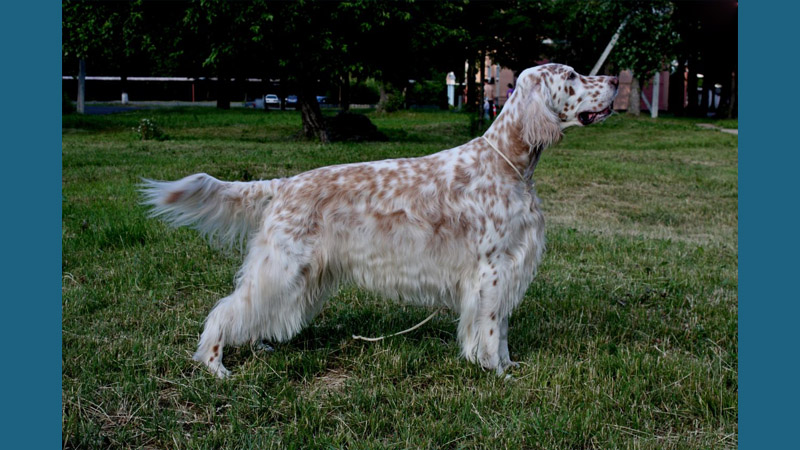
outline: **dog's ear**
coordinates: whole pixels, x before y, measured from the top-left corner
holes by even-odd
[[[544,148],[560,140],[562,134],[558,116],[549,108],[550,90],[538,76],[530,75],[521,86],[522,114],[522,137],[525,143],[535,148]]]

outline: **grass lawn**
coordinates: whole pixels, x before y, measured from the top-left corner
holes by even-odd
[[[66,448],[527,448],[558,449],[665,448],[669,449],[736,448],[738,441],[738,327],[737,136],[697,127],[694,120],[612,117],[599,126],[568,130],[561,144],[546,150],[535,176],[547,223],[548,248],[538,275],[510,322],[511,358],[522,363],[507,381],[458,358],[455,316],[444,313],[414,332],[376,343],[351,340],[351,334],[378,336],[409,328],[431,313],[427,309],[394,304],[352,287],[344,287],[306,331],[268,354],[247,346],[225,351],[225,363],[235,376],[222,382],[191,360],[204,319],[217,299],[229,294],[242,254],[214,248],[190,229],[173,229],[147,217],[135,190],[140,178],[175,179],[201,171],[229,181],[287,176],[328,164],[424,155],[470,140],[468,115],[443,112],[403,112],[370,116],[390,142],[320,144],[298,140],[300,113],[188,108],[81,117],[63,116],[62,439]],[[162,141],[140,141],[132,130],[144,117],[153,118],[169,137]]]

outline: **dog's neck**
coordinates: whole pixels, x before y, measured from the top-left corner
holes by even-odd
[[[519,96],[513,96],[506,102],[501,112],[483,136],[500,152],[506,157],[518,173],[522,173],[524,178],[531,179],[543,147],[539,146],[533,147],[524,141],[522,130],[522,121],[524,114]]]

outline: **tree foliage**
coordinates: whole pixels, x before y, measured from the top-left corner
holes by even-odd
[[[482,13],[485,19],[481,25],[470,30],[470,34],[487,50],[495,62],[518,72],[534,65],[540,60],[547,56],[552,49],[545,41],[552,36],[555,27],[551,26],[558,16],[558,11],[552,2],[534,1],[507,1],[499,3],[488,3],[491,9]]]
[[[552,56],[574,66],[580,71],[589,72],[620,25],[626,23],[620,35],[619,40],[607,60],[607,65],[612,68],[611,72],[628,69],[642,79],[649,79],[657,71],[661,70],[673,60],[679,37],[672,20],[674,7],[669,0],[591,0],[580,2],[569,0],[557,0],[552,4],[557,13],[551,35],[555,41]]]
[[[518,71],[547,59],[574,65],[579,71],[588,72],[620,23],[628,17],[628,23],[609,60],[609,69],[631,69],[644,80],[670,59],[677,36],[671,26],[672,3],[665,0],[563,0],[541,1],[507,0],[488,2],[457,0],[437,2],[406,0],[387,2],[357,0],[332,2],[303,0],[290,2],[262,0],[238,1],[208,0],[95,2],[63,0],[63,54],[66,67],[79,58],[91,58],[95,66],[126,73],[140,68],[152,75],[216,76],[223,82],[232,77],[280,78],[282,87],[291,86],[310,107],[303,110],[304,124],[312,119],[321,124],[314,97],[326,86],[348,86],[350,79],[374,78],[403,92],[411,80],[441,79],[451,70],[460,78],[465,60],[475,69],[482,63],[482,55],[489,55],[494,61]]]

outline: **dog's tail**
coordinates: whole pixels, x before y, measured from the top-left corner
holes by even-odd
[[[274,195],[277,180],[266,180],[251,182],[224,182],[204,173],[187,176],[180,180],[169,182],[144,179],[139,189],[144,199],[143,203],[152,206],[151,217],[160,217],[174,226],[191,226],[211,239],[215,238],[225,245],[241,244],[248,235],[259,227],[264,212]]]

